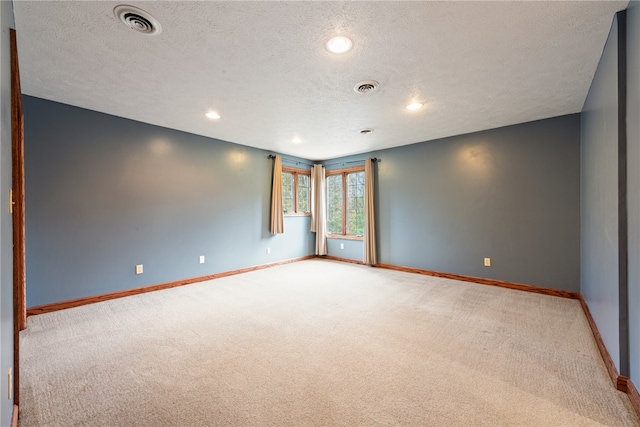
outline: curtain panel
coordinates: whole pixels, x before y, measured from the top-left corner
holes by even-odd
[[[284,233],[284,220],[283,205],[282,182],[282,161],[280,155],[276,155],[274,159],[271,205],[271,211],[270,230],[271,234],[280,234]]]
[[[376,160],[368,157],[365,162],[365,220],[363,242],[363,247],[364,255],[363,260],[366,265],[377,265],[377,252],[376,237],[374,187],[374,180]]]
[[[311,231],[316,233],[316,244],[315,255],[327,255],[326,236],[326,222],[325,218],[326,206],[326,192],[325,171],[323,165],[317,164],[313,166],[311,177]]]

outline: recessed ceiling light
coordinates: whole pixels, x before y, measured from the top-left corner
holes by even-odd
[[[424,104],[420,102],[414,102],[405,106],[405,109],[411,111],[419,110],[419,109],[423,107]]]
[[[301,143],[301,139],[299,137],[295,137],[292,139],[292,143],[297,143],[295,144]]]
[[[208,111],[210,112],[205,113],[205,116],[210,119],[216,120],[221,118],[221,117],[217,112],[213,111]]]
[[[326,44],[326,48],[329,52],[339,54],[345,53],[352,49],[353,43],[350,39],[344,36],[337,36],[330,39]]]

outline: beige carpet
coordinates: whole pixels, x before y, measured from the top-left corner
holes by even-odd
[[[577,301],[425,276],[321,260],[311,260],[212,281],[31,317],[21,337],[21,426],[390,426],[594,426],[640,426],[626,395],[615,390],[608,377],[585,318]]]

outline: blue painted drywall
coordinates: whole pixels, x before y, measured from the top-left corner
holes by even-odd
[[[576,114],[384,150],[364,155],[325,161],[329,164],[379,156],[376,188],[379,262],[523,283],[575,291],[579,289],[579,155],[580,116]],[[484,257],[492,258],[492,267],[483,267]],[[340,256],[340,252],[332,244],[328,254]]]
[[[354,240],[335,238],[327,238],[327,254],[329,255],[352,260],[363,261],[363,244],[362,240]]]
[[[129,120],[36,98],[24,96],[25,125],[27,296],[27,306],[33,306],[204,275],[304,256],[313,253],[314,243],[309,217],[286,217],[285,234],[273,236],[268,232],[272,170],[272,162],[265,151]],[[134,275],[135,264],[144,264],[144,275]],[[206,264],[198,264],[200,254],[206,257]]]
[[[10,36],[9,29],[14,27],[13,8],[12,1],[0,1],[0,8],[0,143],[0,206],[0,316],[1,320],[0,331],[0,399],[0,426],[10,426],[13,404],[13,399],[7,399],[8,391],[7,372],[13,365],[13,264],[12,241],[12,223],[11,216],[8,212],[6,203],[9,199],[9,190],[12,186],[11,163],[11,97]]]
[[[629,323],[630,377],[637,388],[640,387],[640,2],[632,0],[627,11],[627,98],[628,188],[628,201],[629,293]]]
[[[581,291],[590,309],[605,344],[619,372],[620,369],[619,315],[618,296],[619,289],[618,210],[618,71],[617,61],[618,39],[617,20],[615,18],[612,27],[584,106],[581,119]]]

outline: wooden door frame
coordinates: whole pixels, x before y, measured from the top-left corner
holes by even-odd
[[[14,319],[14,405],[19,406],[19,332],[26,328],[26,265],[25,242],[25,212],[24,157],[24,123],[17,44],[17,35],[15,29],[10,29],[11,59],[11,101],[12,123],[12,188],[11,205],[13,232],[13,297]]]

